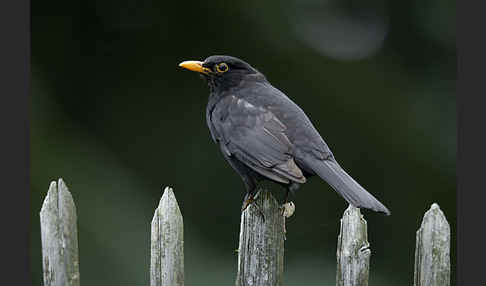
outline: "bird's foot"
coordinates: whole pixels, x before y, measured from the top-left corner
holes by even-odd
[[[253,195],[249,193],[247,193],[244,198],[241,210],[242,213],[254,200]]]
[[[262,209],[255,199],[258,196],[259,192],[259,190],[255,197],[254,195],[250,193],[247,193],[243,202],[242,209],[241,207],[241,212],[245,211],[246,208],[251,204],[253,204],[257,209],[262,218],[263,222],[265,222],[265,217]]]

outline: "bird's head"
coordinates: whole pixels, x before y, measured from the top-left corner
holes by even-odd
[[[264,76],[243,60],[230,56],[218,55],[207,57],[204,61],[185,61],[179,64],[180,67],[200,73],[207,82],[211,89],[222,90],[238,85],[243,80],[249,78],[264,78]]]

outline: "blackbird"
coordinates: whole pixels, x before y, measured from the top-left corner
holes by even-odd
[[[270,84],[264,75],[244,61],[231,56],[215,55],[207,58],[203,61],[184,61],[178,65],[183,68],[200,73],[209,86],[210,93],[206,110],[206,119],[213,141],[218,145],[224,157],[236,172],[241,176],[247,191],[243,204],[243,210],[252,202],[257,190],[257,182],[264,180],[269,180],[286,187],[286,202],[289,192],[293,193],[310,177],[317,175],[325,181],[348,202],[356,207],[369,209],[389,215],[390,211],[351,177],[338,163],[331,151],[302,109],[282,92]]]

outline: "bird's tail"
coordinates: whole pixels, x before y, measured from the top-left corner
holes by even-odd
[[[316,174],[324,180],[349,203],[356,207],[363,208],[367,208],[372,210],[390,215],[390,211],[380,202],[360,185],[348,174],[343,170],[337,162],[326,160],[322,161],[312,160],[312,168]]]

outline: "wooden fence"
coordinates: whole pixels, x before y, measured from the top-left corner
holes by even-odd
[[[236,286],[266,286],[283,285],[285,222],[284,209],[277,202],[270,192],[262,189],[256,199],[256,203],[249,206],[241,215]],[[56,182],[51,183],[40,213],[44,286],[69,286],[80,285],[78,252],[76,208],[71,194],[61,178]],[[151,253],[150,286],[180,286],[184,284],[183,219],[172,188],[166,187],[154,215],[151,226]],[[416,234],[415,267],[414,286],[450,286],[450,230],[448,222],[438,205],[434,203],[425,214],[421,225]],[[370,245],[367,240],[367,224],[357,207],[348,206],[340,222],[340,231],[337,244],[337,263],[336,286],[361,286],[368,285],[369,263],[371,254]]]

